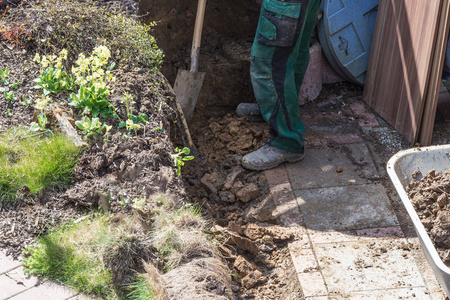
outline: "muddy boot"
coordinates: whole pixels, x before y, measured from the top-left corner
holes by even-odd
[[[267,144],[259,149],[244,156],[242,160],[242,166],[248,169],[253,170],[265,170],[273,168],[277,166],[282,163],[287,162],[291,163],[303,160],[305,156],[304,148],[301,153],[294,153],[283,150]]]
[[[258,104],[256,103],[242,103],[240,104],[239,104],[236,110],[236,114],[240,117],[244,117],[251,121],[263,121],[261,111]]]

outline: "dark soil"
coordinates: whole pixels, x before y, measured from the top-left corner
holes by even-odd
[[[199,70],[207,73],[205,78],[196,109],[213,115],[222,108],[234,108],[241,102],[254,99],[250,81],[249,70],[250,64],[249,59],[251,46],[256,29],[261,1],[255,0],[230,0],[226,1],[216,0],[211,0],[207,2],[199,64]],[[164,50],[166,57],[162,71],[173,85],[177,74],[177,70],[188,70],[190,65],[190,53],[198,0],[141,0],[139,6],[139,13],[146,22],[158,22],[154,33],[159,46]]]
[[[450,267],[450,193],[450,172],[442,173],[431,170],[419,181],[414,180],[408,185],[406,190],[411,201],[428,234],[431,238],[441,258],[446,265]],[[418,176],[421,174],[413,174],[413,178]]]

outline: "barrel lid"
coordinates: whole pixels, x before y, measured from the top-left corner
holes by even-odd
[[[321,6],[323,13],[323,17],[318,26],[318,33],[320,42],[325,55],[334,69],[342,76],[348,80],[363,85],[365,80],[374,30],[375,26],[379,0],[323,0]]]

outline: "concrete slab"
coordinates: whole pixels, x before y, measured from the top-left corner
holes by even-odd
[[[301,286],[302,287],[303,293],[306,298],[309,297],[325,296],[328,294],[326,286],[321,273],[319,272],[310,272],[308,273],[299,273],[298,275]]]
[[[50,300],[48,299],[57,300],[65,300],[70,298],[78,294],[61,285],[56,284],[54,283],[46,282],[38,286],[32,288],[12,298],[12,300],[31,300],[29,299],[38,300]]]
[[[317,231],[309,229],[308,232],[310,238],[313,244],[335,243],[348,242],[355,242],[359,240],[369,239],[374,238],[403,238],[404,235],[399,225],[392,227],[374,228],[359,230],[352,230],[339,232],[335,231]]]
[[[370,241],[345,243],[325,244],[320,244],[315,246],[315,252],[318,259],[320,268],[325,280],[329,292],[341,295],[346,293],[393,289],[410,288],[425,288],[425,284],[418,270],[406,239],[388,240],[373,239]]]
[[[1,275],[0,278],[0,299],[6,299],[18,293],[25,291],[27,289],[23,285],[17,284],[18,283],[14,280],[10,278],[5,275]],[[33,298],[29,298],[27,299],[31,299]]]
[[[376,184],[370,184],[366,185],[362,185],[328,188],[300,190],[294,191],[307,228],[312,230],[321,231],[341,231],[385,227],[396,226],[399,224],[395,215],[392,211],[390,203],[383,186]]]
[[[6,272],[11,270],[20,266],[20,261],[16,260],[14,260],[10,257],[8,257],[2,252],[0,252],[0,275],[6,273]]]
[[[346,145],[336,149],[327,148],[319,149],[311,149],[306,151],[306,158],[303,162],[285,165],[294,190],[313,188],[317,188],[343,186],[351,184],[360,184],[371,183],[371,178],[379,176],[371,158],[370,153],[367,147],[363,142],[358,144]]]
[[[380,290],[361,292],[357,292],[341,294],[331,295],[329,299],[334,300],[348,299],[351,300],[358,300],[362,299],[369,300],[383,300],[406,299],[431,300],[430,296],[425,288],[403,288],[401,289],[384,290]]]
[[[33,277],[24,273],[24,269],[23,267],[19,267],[5,274],[9,277],[17,282],[17,283],[22,285],[28,288],[30,288],[38,284],[39,282],[38,278],[37,277]]]

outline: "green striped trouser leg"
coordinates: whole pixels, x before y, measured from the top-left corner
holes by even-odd
[[[280,149],[295,153],[302,153],[304,145],[303,136],[305,127],[300,118],[299,113],[298,95],[309,61],[309,40],[314,27],[320,0],[264,0],[256,34],[251,53],[251,78],[255,96],[261,110],[264,120],[270,124],[270,144]]]

